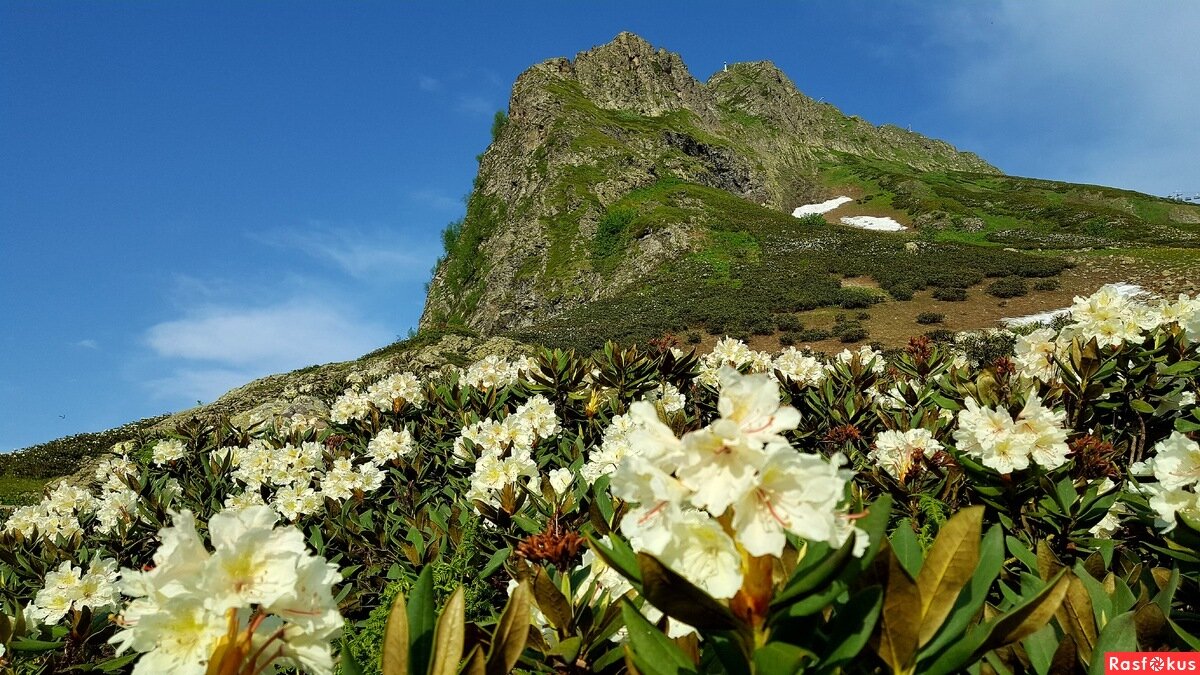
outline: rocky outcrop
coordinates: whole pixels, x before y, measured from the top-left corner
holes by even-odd
[[[668,261],[695,249],[710,223],[687,205],[669,204],[650,219],[646,213],[661,205],[638,203],[638,192],[672,179],[723,191],[759,205],[787,212],[804,199],[821,196],[814,167],[840,153],[901,162],[913,167],[998,173],[994,167],[943,142],[893,127],[877,127],[803,95],[786,75],[769,62],[735,64],[702,82],[694,78],[678,55],[652,46],[633,33],[620,33],[612,42],[577,54],[573,59],[555,58],[531,67],[516,79],[508,107],[508,117],[484,155],[459,240],[435,271],[421,324],[423,329],[459,324],[488,333],[523,327],[619,291]],[[653,223],[614,233],[631,208],[636,219]],[[612,237],[621,239],[618,253],[609,252]]]

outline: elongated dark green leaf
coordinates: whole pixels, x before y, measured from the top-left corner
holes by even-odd
[[[839,575],[853,558],[855,535],[852,534],[842,546],[835,551],[829,551],[818,559],[811,561],[807,560],[807,554],[782,590],[775,597],[771,603],[772,608],[782,608],[799,598],[817,589]]]
[[[509,557],[512,551],[512,547],[506,547],[496,551],[489,559],[478,575],[482,578],[486,578],[498,570]]]
[[[1108,622],[1098,637],[1088,670],[1089,675],[1103,675],[1106,671],[1105,654],[1109,652],[1132,652],[1138,650],[1136,630],[1134,624],[1134,617],[1132,612],[1125,612],[1114,617]]]
[[[642,594],[648,601],[665,614],[698,629],[707,630],[732,630],[741,625],[728,608],[678,574],[668,568],[651,555],[639,553],[637,557],[643,585]]]
[[[677,675],[696,672],[693,664],[676,644],[646,620],[639,610],[628,601],[623,600],[622,613],[629,636],[629,654],[638,671],[647,675]]]
[[[922,565],[923,552],[915,533],[911,526],[911,521],[902,521],[890,537],[889,542],[892,552],[908,574],[914,578],[918,575]]]
[[[916,580],[921,599],[922,616],[917,646],[924,646],[932,639],[952,610],[963,587],[968,583],[976,569],[980,555],[980,538],[984,507],[976,506],[962,510],[942,526],[922,565]]]
[[[532,580],[532,591],[538,606],[552,626],[569,631],[572,625],[573,615],[570,603],[543,567],[537,567]]]
[[[532,592],[528,582],[522,582],[513,592],[497,624],[492,636],[492,642],[486,660],[486,672],[490,675],[505,675],[513,669],[525,647],[528,639],[531,616]]]
[[[1053,625],[1048,625],[1028,636],[1021,643],[1029,659],[1033,669],[1038,675],[1048,675],[1050,667],[1059,644],[1058,638]]]
[[[459,586],[451,595],[436,627],[432,658],[429,669],[429,675],[455,675],[463,655],[465,643],[465,595],[463,587]]]
[[[855,594],[843,605],[836,610],[836,614],[827,628],[828,644],[833,648],[823,656],[821,663],[821,672],[827,672],[855,659],[866,645],[873,633],[883,606],[883,589],[874,585]]]
[[[347,646],[344,643],[340,653],[339,663],[341,675],[363,675],[363,670],[361,666],[354,657]],[[387,675],[390,673],[385,669],[383,673]]]
[[[641,585],[640,571],[637,562],[636,554],[632,550],[621,538],[614,535],[610,537],[611,546],[606,546],[589,534],[585,536],[589,546],[596,556],[619,573],[628,580],[637,588]]]
[[[428,672],[431,657],[436,626],[436,602],[433,586],[433,565],[427,565],[422,571],[412,589],[407,602],[407,633],[408,637],[407,670],[385,671],[385,675],[421,675]],[[389,631],[391,626],[389,619]]]
[[[769,673],[773,675],[793,675],[803,670],[806,661],[812,661],[816,658],[813,653],[797,646],[779,642],[771,642],[755,650],[753,660],[758,673]]]

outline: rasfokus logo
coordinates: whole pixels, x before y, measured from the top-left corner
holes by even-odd
[[[1109,652],[1104,655],[1106,675],[1118,673],[1184,673],[1191,672],[1200,674],[1200,653],[1196,652]]]

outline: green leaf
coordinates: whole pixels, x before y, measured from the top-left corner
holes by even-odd
[[[363,675],[363,670],[352,654],[350,649],[344,643],[340,652],[340,669],[341,675]],[[385,669],[382,671],[387,675],[391,672]],[[407,675],[407,673],[402,674]]]
[[[1039,675],[1047,675],[1050,671],[1050,667],[1059,645],[1058,637],[1053,625],[1049,624],[1025,638],[1021,642],[1035,672]]]
[[[1010,553],[1024,564],[1031,571],[1036,573],[1038,570],[1038,563],[1036,555],[1018,539],[1010,535],[1005,537]]]
[[[479,574],[479,578],[483,579],[490,576],[502,566],[504,562],[508,559],[512,552],[512,547],[506,547],[496,551],[489,559],[482,569]]]
[[[837,576],[846,568],[849,561],[853,559],[853,552],[856,536],[852,534],[838,550],[830,552],[827,544],[810,543],[804,559],[802,559],[785,586],[770,603],[773,608],[785,606],[796,599],[826,584],[828,580]],[[813,555],[813,560],[809,560],[809,552],[816,554],[823,553],[825,555]]]
[[[1138,650],[1136,631],[1132,612],[1125,612],[1112,618],[1101,632],[1095,646],[1088,671],[1089,675],[1103,675],[1106,671],[1105,654],[1109,652],[1132,652]]]
[[[1200,651],[1200,638],[1193,635],[1181,627],[1174,621],[1168,617],[1168,624],[1179,638],[1193,651]]]
[[[572,625],[573,613],[570,603],[543,567],[537,567],[532,578],[532,590],[538,606],[553,627],[569,631]]]
[[[939,653],[955,640],[964,634],[980,613],[994,581],[1003,567],[1005,556],[1002,528],[993,524],[981,542],[979,562],[970,580],[958,597],[950,614],[942,624],[941,630],[922,652],[922,659]]]
[[[902,521],[893,533],[889,541],[893,553],[909,575],[913,577],[917,577],[922,564],[923,552],[913,529],[910,525],[911,521]]]
[[[490,675],[507,675],[515,666],[527,643],[531,617],[532,593],[528,582],[522,582],[515,588],[497,624],[492,636],[492,642],[486,660],[486,672]]]
[[[952,610],[960,592],[972,577],[980,557],[980,539],[984,507],[974,506],[960,511],[942,526],[921,567],[916,579],[921,601],[921,614],[918,646],[923,646],[931,640]]]
[[[1140,399],[1133,399],[1129,401],[1129,405],[1136,411],[1145,414],[1153,414],[1155,409],[1152,405],[1145,401]]]
[[[878,640],[875,648],[880,657],[897,673],[910,673],[916,648],[920,625],[920,595],[916,582],[904,568],[895,554],[891,552],[888,556],[887,583],[885,588]]]
[[[637,557],[642,580],[642,595],[653,605],[665,614],[700,630],[732,630],[741,625],[728,608],[650,555],[640,552]]]
[[[676,644],[646,620],[639,610],[628,601],[623,600],[622,613],[628,632],[630,652],[633,661],[638,671],[647,675],[675,675],[695,672],[693,664]]]
[[[433,586],[433,566],[428,564],[422,571],[414,585],[408,598],[406,627],[408,640],[407,661],[407,669],[385,670],[385,675],[421,675],[428,672],[432,652],[436,622],[436,603]],[[388,625],[391,631],[392,620],[396,618],[394,609]]]
[[[432,661],[429,670],[429,675],[456,675],[459,663],[462,659],[465,645],[465,594],[463,586],[459,586],[452,594],[437,624],[435,636]]]
[[[883,606],[883,589],[877,586],[872,586],[855,594],[843,605],[838,608],[826,631],[828,637],[827,644],[833,647],[821,660],[821,669],[826,671],[854,660],[865,646],[873,633]]]
[[[755,650],[753,657],[756,672],[774,675],[793,675],[803,670],[805,661],[814,659],[815,655],[811,652],[794,645],[778,642],[771,642]]]
[[[29,639],[20,639],[11,642],[9,646],[13,651],[26,652],[41,652],[60,649],[64,647],[65,643],[56,641],[48,641]]]
[[[589,534],[584,536],[590,547],[597,557],[628,580],[636,587],[640,587],[641,583],[640,572],[636,555],[625,541],[615,535],[610,536],[610,546],[606,546]]]

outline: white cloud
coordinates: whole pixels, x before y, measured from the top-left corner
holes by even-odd
[[[442,84],[439,79],[425,75],[418,75],[418,87],[423,91],[432,92],[442,90]]]
[[[276,247],[296,249],[316,259],[334,266],[359,280],[377,279],[388,281],[412,280],[425,277],[437,255],[428,242],[416,242],[381,228],[369,229],[350,227],[333,227],[320,223],[313,223],[305,229],[276,230],[248,235],[253,239]]]
[[[462,95],[458,97],[456,109],[461,112],[472,115],[487,116],[491,116],[500,109],[491,99],[482,96],[472,95]]]
[[[177,368],[168,376],[150,380],[145,383],[153,399],[171,401],[186,406],[213,401],[232,389],[246,384],[256,378],[270,373],[248,370],[238,370],[219,368]]]
[[[408,194],[409,198],[415,202],[436,210],[445,211],[463,211],[464,205],[462,200],[451,197],[440,191],[432,189],[411,190]]]
[[[1018,129],[1021,133],[1007,136],[1009,164],[1008,170],[1059,168],[1052,177],[1128,187],[1161,194],[1177,190],[1200,190],[1200,136],[1195,127],[1195,112],[1200,106],[1200,52],[1195,43],[1200,31],[1200,3],[1057,2],[962,5],[940,14],[938,24],[943,40],[959,48],[956,83],[947,92],[947,102],[975,117],[981,137],[993,129]]]
[[[99,350],[99,345],[97,341],[93,339],[85,339],[79,341],[75,343],[75,346],[82,348],[93,350]]]
[[[145,341],[159,357],[206,363],[205,367],[218,366],[229,370],[252,371],[261,374],[284,371],[314,364],[355,358],[390,341],[394,335],[378,324],[353,317],[335,306],[319,302],[296,300],[280,305],[258,308],[230,307],[210,307],[195,311],[182,318],[157,324],[147,331]]]

